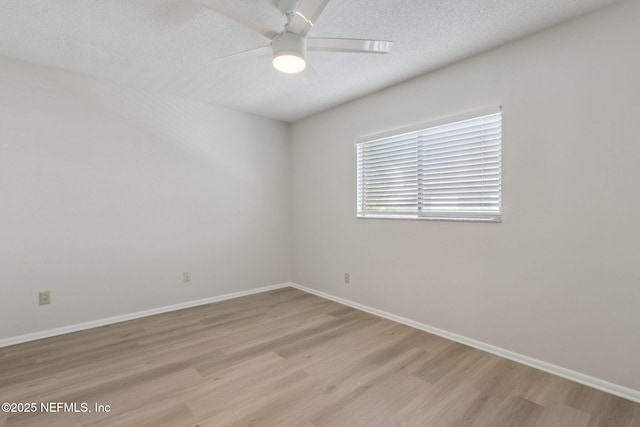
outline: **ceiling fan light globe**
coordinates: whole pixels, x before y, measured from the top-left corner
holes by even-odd
[[[275,53],[272,61],[274,68],[281,72],[290,74],[297,73],[303,71],[306,67],[306,61],[299,52],[295,51],[280,51]]]
[[[305,55],[306,49],[306,39],[297,34],[286,32],[275,36],[272,40],[273,56],[273,66],[278,70],[285,73],[298,73],[305,69],[306,65]]]

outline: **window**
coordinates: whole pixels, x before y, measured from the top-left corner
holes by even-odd
[[[357,216],[367,218],[395,218],[500,221],[501,207],[501,110],[495,109],[489,112],[477,113],[472,116],[424,126],[417,129],[406,129],[382,136],[368,137],[357,144]]]

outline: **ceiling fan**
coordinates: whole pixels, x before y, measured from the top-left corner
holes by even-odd
[[[274,5],[283,14],[286,19],[283,31],[277,32],[241,13],[224,3],[216,0],[196,0],[202,5],[262,35],[272,41],[269,45],[230,55],[231,56],[246,54],[259,54],[272,50],[272,65],[278,70],[285,73],[298,73],[306,69],[306,51],[321,51],[384,54],[390,52],[393,42],[378,40],[338,38],[316,38],[307,36],[330,0],[273,0]]]

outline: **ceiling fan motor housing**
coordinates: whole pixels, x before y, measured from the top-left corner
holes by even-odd
[[[298,8],[300,4],[301,0],[275,0],[274,2],[277,8],[285,15],[290,14],[294,14]]]
[[[272,39],[273,57],[273,63],[276,68],[282,71],[291,73],[300,71],[304,69],[306,64],[305,54],[306,52],[306,40],[300,35],[288,32],[277,35]],[[288,72],[288,69],[293,70]]]

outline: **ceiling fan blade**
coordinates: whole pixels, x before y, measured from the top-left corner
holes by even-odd
[[[353,53],[375,53],[382,54],[389,53],[394,43],[389,41],[358,39],[330,38],[306,38],[308,51],[350,52]]]
[[[266,26],[239,12],[232,7],[230,7],[225,3],[218,0],[193,0],[197,3],[244,26],[270,39],[274,37],[278,33]]]
[[[246,59],[261,56],[270,55],[272,52],[272,48],[269,44],[269,46],[264,46],[243,51],[216,58],[215,57],[214,62],[220,61],[224,61],[234,59]]]
[[[330,0],[303,0],[298,7],[291,21],[287,26],[286,30],[304,36],[306,36],[312,28],[318,18],[324,10]]]

